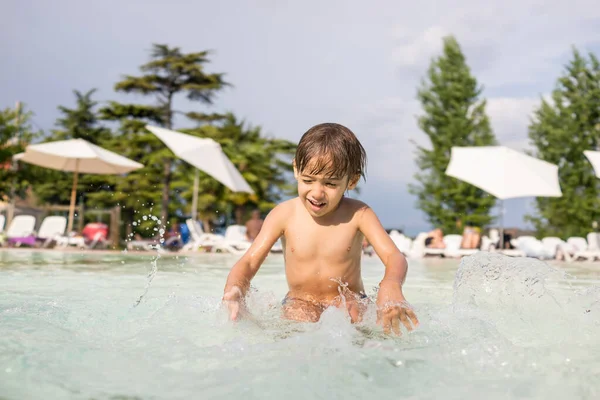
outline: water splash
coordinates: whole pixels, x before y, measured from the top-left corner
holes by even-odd
[[[141,303],[143,299],[147,294],[151,285],[152,282],[158,271],[158,260],[161,256],[159,252],[151,262],[151,267],[150,271],[147,276],[148,279],[145,286],[144,291],[139,297],[134,304],[134,307],[136,307]]]
[[[600,311],[598,304],[598,288],[591,288],[584,292],[576,292],[569,283],[572,277],[565,272],[536,259],[509,257],[499,254],[481,252],[473,256],[463,258],[454,279],[453,311],[456,316],[478,318],[516,344],[523,345],[557,344],[577,337],[583,340],[595,323],[594,319]]]
[[[137,307],[148,293],[153,280],[158,272],[158,261],[161,257],[161,253],[163,252],[161,245],[165,242],[164,235],[166,231],[165,227],[159,217],[151,214],[141,216],[143,221],[152,221],[154,224],[153,231],[157,232],[159,236],[158,242],[160,242],[152,247],[156,250],[156,256],[151,261],[151,267],[147,277],[147,281],[143,292],[135,302],[133,307]],[[139,219],[131,224],[135,227],[142,223]],[[133,231],[127,239],[131,242],[135,234]],[[146,226],[146,230],[150,230],[150,226]]]

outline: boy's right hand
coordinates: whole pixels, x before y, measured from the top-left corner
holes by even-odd
[[[232,286],[229,290],[225,292],[222,299],[225,304],[226,302],[229,312],[229,317],[231,321],[237,320],[240,314],[242,303],[243,298],[241,289],[237,286]]]

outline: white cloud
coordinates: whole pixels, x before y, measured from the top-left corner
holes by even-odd
[[[530,118],[535,108],[539,106],[541,100],[537,98],[521,98],[499,97],[489,99],[487,103],[487,113],[490,118],[493,129],[499,144],[513,148],[516,150],[524,150],[529,149],[527,134]]]
[[[598,38],[598,22],[600,11],[596,0],[576,0],[568,2],[518,1],[511,0],[500,2],[463,1],[457,7],[455,3],[446,3],[446,8],[437,11],[444,14],[444,18],[412,21],[411,30],[405,27],[405,21],[399,22],[392,30],[391,34],[397,45],[391,52],[391,59],[400,68],[426,68],[431,58],[440,53],[442,37],[451,34],[456,36],[466,55],[469,63],[487,88],[510,84],[534,84],[547,79],[547,75],[555,73],[560,69],[561,62],[574,45],[584,49],[600,42]]]
[[[416,118],[421,112],[420,104],[415,100],[409,100],[398,97],[391,97],[355,110],[351,125],[359,132],[369,156],[369,175],[376,176],[378,180],[390,185],[405,185],[410,182],[417,171],[414,156],[416,144],[429,148],[429,141],[425,134],[418,128]],[[528,97],[523,98],[498,97],[488,99],[486,111],[491,121],[492,128],[500,144],[519,150],[529,149],[527,134],[530,117],[533,111],[540,103],[540,99]]]

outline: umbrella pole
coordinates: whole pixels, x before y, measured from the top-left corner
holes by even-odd
[[[199,170],[195,168],[195,172],[193,188],[193,194],[192,205],[191,216],[192,220],[196,221],[197,213],[198,198],[199,184]]]
[[[67,234],[70,234],[73,224],[74,215],[74,211],[76,196],[78,177],[79,159],[76,159],[75,163],[75,167],[71,195],[69,213],[68,221]]]

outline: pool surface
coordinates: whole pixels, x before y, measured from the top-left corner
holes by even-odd
[[[415,308],[421,324],[417,330],[398,338],[385,336],[375,322],[375,309],[370,309],[361,325],[351,325],[343,312],[329,308],[315,325],[280,320],[280,302],[287,291],[282,256],[270,256],[255,278],[249,304],[255,319],[230,323],[220,301],[225,278],[236,258],[219,254],[184,256],[42,252],[22,250],[0,250],[0,399],[272,399],[483,399],[600,399],[600,263],[547,264],[531,259],[514,259],[482,253],[459,261],[439,259],[410,260],[405,295]],[[377,257],[363,260],[363,274],[368,294],[373,295],[384,269]]]

